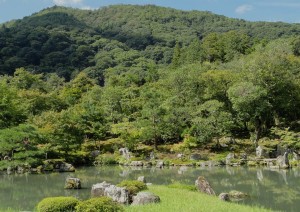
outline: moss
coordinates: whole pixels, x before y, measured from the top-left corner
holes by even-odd
[[[79,203],[76,207],[76,212],[119,212],[124,211],[123,207],[119,204],[115,202],[111,199],[107,197],[101,197],[97,198],[93,198]]]
[[[37,211],[40,212],[70,212],[75,211],[75,208],[76,206],[79,202],[76,198],[72,197],[48,197],[50,198],[46,198],[39,202],[37,206]]]
[[[129,191],[129,195],[131,195],[131,196],[135,195],[139,192],[143,190],[146,190],[147,189],[147,185],[144,183],[140,181],[134,180],[125,180],[123,181],[116,186],[120,187],[124,187]]]

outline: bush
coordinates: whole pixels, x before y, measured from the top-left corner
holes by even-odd
[[[184,189],[191,191],[197,191],[197,189],[194,185],[190,185],[182,184],[178,182],[174,182],[176,183],[173,183],[167,186],[169,188]]]
[[[115,202],[113,202],[113,200],[107,197],[100,197],[98,198],[93,198],[79,203],[76,207],[76,212],[113,212],[124,211],[123,207],[117,203]]]
[[[75,207],[79,202],[80,201],[73,197],[48,197],[50,198],[46,198],[39,202],[37,206],[37,211],[40,212],[70,212],[75,211]]]
[[[118,164],[119,157],[118,155],[110,154],[102,154],[98,156],[97,156],[96,160],[98,164],[107,165],[111,165]]]
[[[134,180],[125,180],[123,181],[116,186],[120,187],[124,187],[129,191],[129,195],[131,196],[135,195],[139,192],[143,190],[146,190],[147,189],[147,185],[144,183],[140,181]]]

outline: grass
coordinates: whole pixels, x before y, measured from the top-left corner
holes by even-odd
[[[172,188],[165,186],[149,186],[149,191],[154,193],[161,197],[161,203],[157,204],[152,204],[140,206],[127,206],[125,209],[126,212],[188,212],[226,212],[230,211],[247,212],[257,212],[272,211],[266,209],[236,204],[222,201],[215,197],[204,194],[198,192],[192,191],[186,189]]]

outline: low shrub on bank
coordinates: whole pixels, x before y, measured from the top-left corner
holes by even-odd
[[[115,202],[111,199],[107,197],[100,197],[96,198],[93,198],[79,203],[76,207],[76,212],[119,212],[124,211],[123,207],[119,204]]]
[[[129,191],[129,195],[131,195],[131,196],[135,195],[139,192],[143,190],[146,190],[147,189],[147,185],[144,183],[140,181],[134,180],[125,180],[123,181],[116,186],[120,187],[124,187]]]
[[[37,206],[37,211],[40,212],[70,212],[75,211],[75,208],[76,206],[79,202],[80,201],[73,197],[48,197],[50,198],[46,198],[39,202]]]

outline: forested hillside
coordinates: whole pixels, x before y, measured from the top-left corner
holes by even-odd
[[[299,150],[300,88],[300,40],[297,36],[300,32],[300,24],[254,22],[232,19],[206,12],[193,11],[189,12],[154,6],[138,6],[118,5],[91,11],[86,11],[60,7],[52,7],[26,18],[1,25],[0,33],[0,143],[0,158],[7,156],[13,160],[0,160],[0,167],[27,163],[33,166],[41,164],[47,152],[47,158],[65,158],[69,161],[77,163],[88,163],[91,159],[91,151],[100,149],[102,153],[114,151],[124,146],[139,153],[139,158],[162,145],[170,145],[173,152],[192,151],[196,149],[207,149],[212,152],[228,151],[220,146],[220,137],[231,137],[253,143],[253,148],[247,149],[235,145],[228,147],[232,150],[251,154],[258,142],[265,141],[266,148],[271,151],[276,150],[278,144],[288,148]]]

